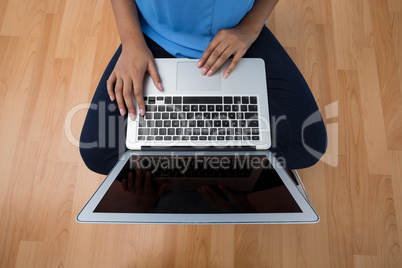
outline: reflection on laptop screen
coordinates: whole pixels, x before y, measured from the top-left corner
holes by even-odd
[[[93,212],[122,213],[269,213],[284,213],[301,212],[301,210],[289,192],[265,155],[239,155],[235,154],[230,156],[224,155],[207,155],[179,156],[171,155],[151,156],[132,155]]]

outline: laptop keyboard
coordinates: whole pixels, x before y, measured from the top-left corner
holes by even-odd
[[[196,141],[201,140],[260,140],[260,135],[258,117],[258,101],[256,96],[186,96],[149,96],[144,98],[146,106],[146,114],[143,116],[139,116],[138,140],[191,140]]]

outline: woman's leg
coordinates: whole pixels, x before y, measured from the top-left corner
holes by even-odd
[[[97,173],[108,174],[121,156],[127,149],[125,145],[126,125],[126,116],[121,117],[115,101],[111,103],[107,91],[107,81],[114,68],[117,61],[121,53],[121,46],[120,46],[108,65],[101,79],[94,95],[85,120],[80,139],[80,153],[85,163],[89,169]],[[147,37],[145,37],[147,43],[155,58],[166,58],[173,57],[158,45]]]
[[[325,152],[327,144],[327,137],[324,124],[313,96],[307,84],[299,70],[275,37],[265,26],[260,35],[248,51],[244,57],[264,58],[266,69],[270,117],[272,144],[271,151],[284,162],[286,168],[291,169],[305,168],[314,165]]]

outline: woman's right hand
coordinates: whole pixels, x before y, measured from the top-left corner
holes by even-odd
[[[107,82],[107,88],[111,101],[116,100],[121,115],[124,116],[126,113],[126,106],[131,120],[135,120],[136,114],[133,99],[133,92],[137,103],[139,112],[141,116],[145,115],[145,106],[143,96],[143,84],[146,71],[149,73],[156,87],[160,90],[162,90],[162,86],[153,55],[147,46],[123,45],[121,54]]]

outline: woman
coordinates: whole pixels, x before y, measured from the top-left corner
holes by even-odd
[[[145,73],[149,73],[156,87],[162,91],[163,86],[156,68],[154,58],[180,57],[199,58],[198,66],[202,75],[212,76],[229,57],[233,56],[232,62],[223,73],[223,78],[227,78],[242,57],[263,58],[266,66],[269,106],[271,118],[272,144],[271,150],[283,163],[287,169],[305,168],[315,164],[326,150],[327,140],[325,128],[316,103],[307,84],[298,69],[268,28],[264,26],[267,18],[279,0],[215,0],[195,1],[173,0],[160,1],[156,0],[111,0],[119,33],[122,43],[107,67],[93,98],[82,132],[80,142],[80,150],[82,157],[89,169],[106,175],[113,167],[122,153],[126,150],[124,133],[125,124],[124,117],[128,114],[133,120],[137,115],[134,108],[137,104],[141,117],[146,113],[143,97],[143,81]],[[313,124],[303,124],[313,116]],[[134,93],[136,104],[131,100]]]

